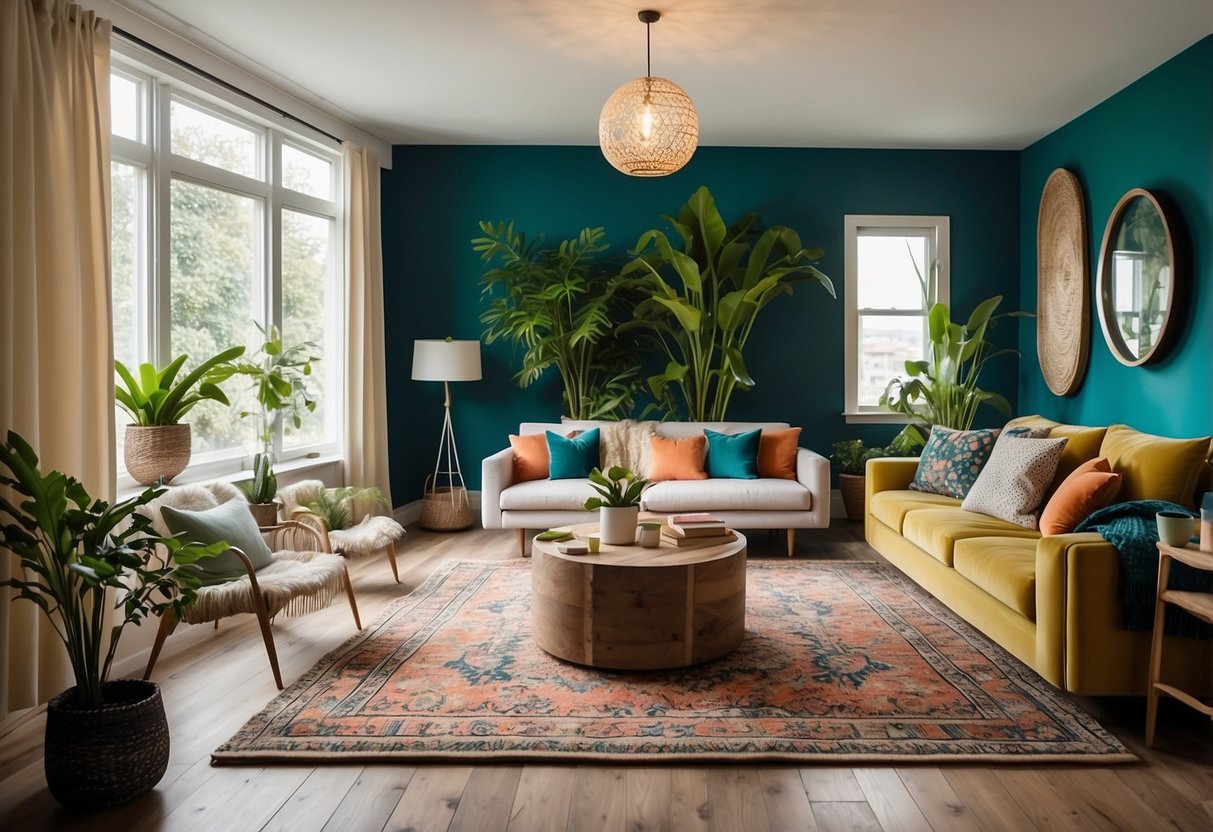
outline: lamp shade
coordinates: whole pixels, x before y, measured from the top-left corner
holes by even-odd
[[[698,123],[696,110],[688,95],[678,84],[662,77],[644,76],[633,80],[618,88],[605,104],[599,117],[600,149],[611,165],[625,174],[644,177],[668,175],[682,168],[693,157],[698,141]]]
[[[475,340],[431,339],[419,339],[414,341],[414,353],[411,379],[415,380],[432,381],[476,381],[482,378],[480,351],[480,342]]]

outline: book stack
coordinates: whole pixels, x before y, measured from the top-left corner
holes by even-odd
[[[736,540],[736,534],[725,526],[725,522],[707,513],[669,515],[662,529],[662,544],[680,549],[719,545]]]

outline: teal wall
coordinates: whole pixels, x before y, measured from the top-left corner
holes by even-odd
[[[1000,292],[1008,298],[1003,309],[1012,309],[1019,290],[1019,154],[1012,152],[701,148],[683,171],[660,179],[635,179],[615,172],[593,147],[396,146],[391,171],[384,171],[382,201],[389,418],[393,500],[399,505],[419,497],[425,474],[433,469],[441,423],[441,384],[409,381],[413,339],[438,337],[477,338],[481,332],[480,261],[469,245],[480,220],[511,220],[531,235],[542,231],[553,244],[589,225],[604,225],[608,240],[621,257],[645,229],[662,224],[660,214],[673,213],[700,184],[710,187],[727,221],[755,210],[763,223],[796,227],[805,243],[827,249],[821,267],[835,282],[841,299],[833,301],[819,285],[801,285],[765,309],[747,350],[747,363],[758,384],[752,392],[735,394],[729,416],[741,420],[780,420],[805,427],[802,444],[826,454],[834,440],[855,436],[883,444],[897,430],[891,426],[847,426],[843,419],[843,219],[846,214],[937,214],[950,216],[953,305],[966,315],[979,300]],[[479,488],[481,458],[507,445],[507,436],[523,420],[559,420],[561,396],[554,377],[524,391],[514,385],[511,347],[499,343],[483,348],[484,381],[452,385],[454,419],[463,469],[470,488]],[[983,385],[1016,400],[1016,359],[1005,357],[990,364]],[[1013,320],[1000,327],[998,336],[1013,345],[1016,329],[1032,329]],[[999,421],[991,411],[983,422]]]
[[[1213,434],[1213,36],[1209,36],[1068,124],[1025,149],[1020,156],[1020,308],[1036,308],[1036,221],[1041,191],[1051,171],[1062,166],[1076,173],[1086,189],[1091,266],[1091,362],[1083,385],[1072,397],[1057,397],[1050,392],[1038,368],[1034,327],[1023,327],[1020,334],[1021,366],[1019,401],[1022,412],[1038,412],[1063,422],[1099,425],[1122,422],[1149,432],[1180,437]],[[1160,362],[1130,368],[1113,359],[1096,318],[1096,274],[1103,229],[1114,206],[1125,192],[1137,186],[1150,190],[1169,202],[1180,238],[1178,250],[1188,265],[1180,269],[1179,280],[1187,282],[1186,301],[1175,312],[1170,350]]]

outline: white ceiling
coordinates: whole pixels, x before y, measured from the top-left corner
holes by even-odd
[[[653,71],[684,86],[699,111],[702,145],[1022,149],[1213,31],[1212,0],[678,0],[651,0],[664,16],[653,28]],[[598,110],[616,86],[644,73],[645,33],[635,14],[647,0],[117,0],[127,6],[391,143],[596,145]]]

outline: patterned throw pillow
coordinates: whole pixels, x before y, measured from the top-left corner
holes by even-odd
[[[1022,437],[1011,435],[999,438],[990,454],[989,459],[962,503],[963,510],[985,514],[1031,529],[1038,529],[1037,512],[1040,508],[1047,490],[1051,484],[1063,451],[1068,439],[1064,437],[1052,439]]]
[[[964,499],[984,466],[999,433],[998,429],[985,429],[966,431],[958,431],[935,425],[932,430],[921,456],[911,489]]]

